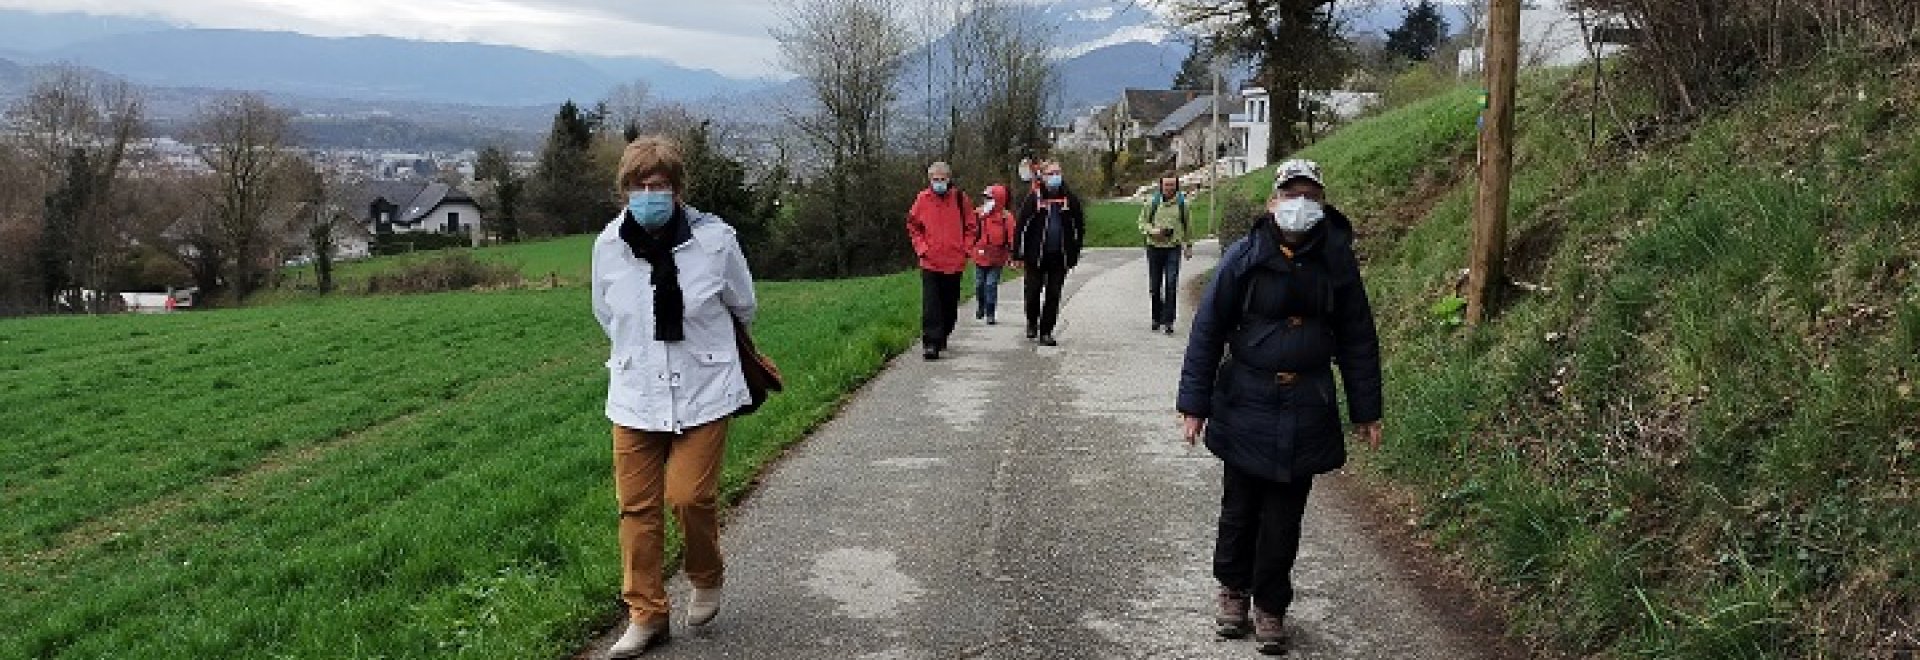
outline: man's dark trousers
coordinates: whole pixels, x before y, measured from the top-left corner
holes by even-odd
[[[939,273],[922,269],[923,306],[922,313],[923,341],[926,347],[938,350],[945,350],[947,342],[957,322],[962,278],[962,273]]]
[[[1294,596],[1291,573],[1299,548],[1304,514],[1313,479],[1308,477],[1285,483],[1271,481],[1224,465],[1225,474],[1214,565],[1215,577],[1224,587],[1251,594],[1255,606],[1270,615],[1284,616]]]
[[[1067,269],[1064,258],[1058,255],[1048,255],[1026,272],[1024,285],[1026,318],[1030,329],[1036,329],[1041,337],[1051,337],[1056,326]]]
[[[1180,268],[1183,250],[1179,247],[1147,247],[1147,255],[1150,283],[1149,287],[1152,305],[1152,322],[1159,325],[1172,326],[1175,321],[1176,312],[1177,290],[1179,286]]]

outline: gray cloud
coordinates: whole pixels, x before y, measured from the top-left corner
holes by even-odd
[[[745,0],[452,0],[69,0],[0,0],[0,7],[41,11],[77,11],[95,14],[150,17],[198,27],[281,30],[328,36],[376,35],[443,41],[471,41],[519,46],[543,50],[661,58],[686,67],[708,69],[739,77],[778,76],[777,46],[766,31],[781,20],[772,2]]]

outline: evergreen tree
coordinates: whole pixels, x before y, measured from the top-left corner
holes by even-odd
[[[567,101],[558,111],[538,165],[529,183],[532,208],[544,217],[549,227],[563,234],[577,234],[606,222],[618,210],[611,193],[611,175],[596,168],[591,149],[599,114],[583,111],[571,101]]]
[[[1306,143],[1306,117],[1301,90],[1331,88],[1352,69],[1347,57],[1348,42],[1333,11],[1334,0],[1181,0],[1172,3],[1178,21],[1189,28],[1207,33],[1220,49],[1256,66],[1252,80],[1270,94],[1270,129],[1266,149],[1270,160],[1283,160]]]
[[[702,121],[681,137],[688,186],[684,198],[687,204],[697,209],[717,215],[734,227],[743,246],[756,247],[764,240],[768,223],[756,213],[756,195],[746,182],[746,168],[742,163],[719,152],[712,141],[709,121]]]
[[[1196,39],[1189,44],[1190,48],[1173,80],[1171,90],[1210,90],[1213,85],[1213,75],[1211,65],[1215,50],[1211,41]]]
[[[504,242],[518,242],[520,235],[518,209],[527,182],[524,177],[512,171],[506,152],[497,147],[489,146],[480,153],[475,168],[476,181],[488,182],[491,187],[492,209],[488,219],[493,231]]]
[[[1432,58],[1446,35],[1448,25],[1433,0],[1423,0],[1407,9],[1400,27],[1387,31],[1386,50],[1412,61],[1426,61]]]
[[[85,207],[93,198],[95,177],[86,151],[74,149],[69,154],[56,188],[45,197],[41,240],[36,255],[39,268],[43,296],[48,304],[54,304],[63,293],[75,292],[73,237]],[[81,304],[80,297],[74,296],[71,302],[77,305]]]

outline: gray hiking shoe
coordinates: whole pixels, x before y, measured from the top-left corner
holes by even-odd
[[[1251,625],[1249,617],[1250,599],[1247,593],[1222,586],[1216,596],[1217,613],[1215,621],[1217,636],[1226,639],[1241,639],[1251,632]]]
[[[1268,614],[1258,607],[1253,607],[1252,613],[1254,636],[1258,652],[1264,655],[1283,655],[1288,652],[1290,640],[1284,631],[1284,616]]]

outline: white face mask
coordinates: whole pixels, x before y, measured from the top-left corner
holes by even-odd
[[[995,206],[995,202],[993,199],[989,198],[980,206],[979,211],[980,214],[986,214],[992,212]]]
[[[1324,217],[1323,207],[1317,202],[1304,197],[1298,197],[1279,201],[1270,207],[1278,228],[1284,232],[1305,233],[1315,227]]]

